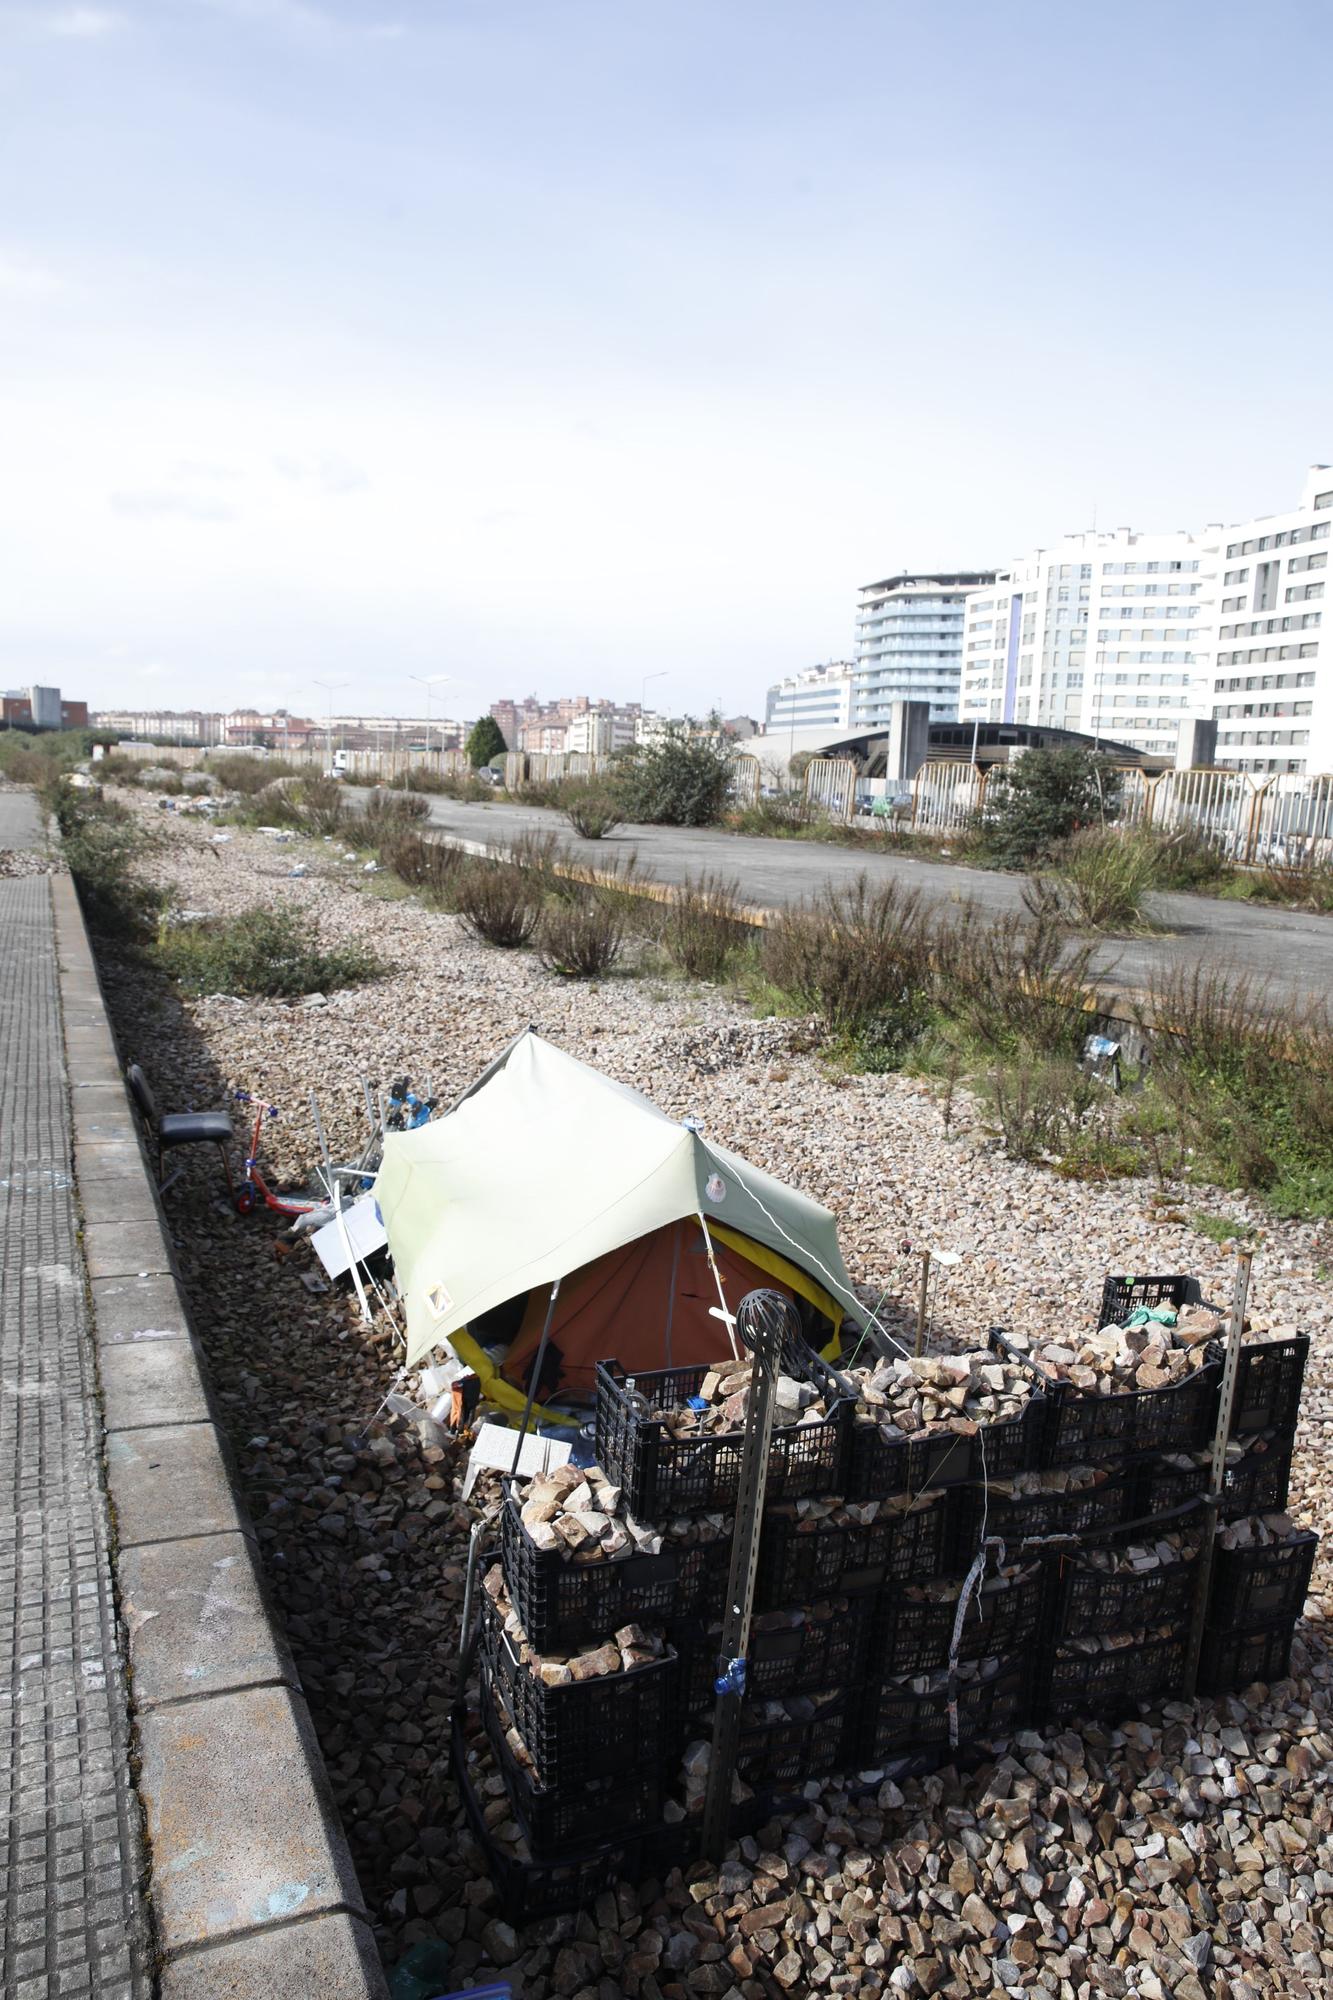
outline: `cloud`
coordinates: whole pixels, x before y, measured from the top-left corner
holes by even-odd
[[[229,522],[237,518],[236,510],[208,497],[168,490],[114,491],[109,497],[109,504],[113,511],[127,518],[142,520],[177,519],[205,523]]]
[[[304,459],[283,457],[273,461],[281,477],[294,483],[313,487],[328,495],[342,495],[367,489],[370,484],[369,475],[363,467],[337,454],[325,454],[315,458]]]
[[[67,281],[50,268],[29,259],[0,251],[0,298],[16,300],[39,300],[67,293],[70,289]]]
[[[408,32],[406,24],[400,20],[360,22],[350,21],[311,0],[193,0],[193,4],[232,18],[283,31],[362,40],[396,41],[405,37]]]
[[[63,39],[82,40],[100,39],[115,32],[124,25],[124,16],[109,9],[93,6],[72,6],[42,17],[44,31],[51,36]]]

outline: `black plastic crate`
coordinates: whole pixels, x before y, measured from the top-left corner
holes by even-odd
[[[1242,1458],[1227,1467],[1218,1517],[1226,1522],[1244,1515],[1280,1512],[1286,1508],[1294,1441],[1280,1435],[1255,1436]]]
[[[1210,1626],[1205,1627],[1200,1659],[1199,1690],[1207,1694],[1238,1692],[1254,1682],[1269,1683],[1287,1678],[1296,1619],[1288,1618],[1247,1630],[1221,1632]]]
[[[602,1637],[629,1622],[656,1626],[682,1619],[708,1621],[721,1615],[728,1579],[731,1537],[683,1548],[664,1547],[659,1555],[638,1554],[621,1560],[578,1564],[559,1552],[539,1550],[521,1519],[518,1498],[511,1486],[501,1519],[503,1563],[507,1588],[531,1643],[539,1651],[559,1650]]]
[[[860,1685],[868,1671],[875,1599],[867,1598],[841,1599],[806,1611],[802,1624],[770,1630],[751,1629],[746,1676],[746,1696],[755,1700],[779,1698],[794,1694]],[[721,1631],[719,1627],[679,1643],[687,1712],[693,1717],[713,1708],[716,1698],[714,1683],[722,1663],[719,1654]]]
[[[1251,1549],[1215,1548],[1207,1620],[1209,1626],[1222,1633],[1300,1617],[1308,1591],[1319,1537],[1305,1529],[1291,1539]]]
[[[949,1545],[951,1516],[948,1496],[940,1493],[906,1512],[887,1514],[868,1524],[820,1522],[806,1529],[796,1520],[780,1512],[766,1515],[762,1529],[756,1587],[756,1605],[763,1609],[820,1602],[832,1592],[853,1597],[877,1591],[893,1579],[926,1578],[944,1573]]]
[[[744,1781],[754,1789],[795,1788],[810,1780],[857,1766],[859,1722],[856,1702],[850,1694],[844,1694],[809,1720],[764,1720],[757,1716],[749,1702],[743,1707],[737,1753],[737,1770]]]
[[[652,1763],[675,1738],[679,1723],[680,1688],[677,1654],[669,1646],[663,1658],[636,1668],[550,1688],[520,1660],[488,1595],[481,1595],[481,1657],[492,1674],[532,1758],[537,1779],[542,1786],[577,1785]]]
[[[856,1417],[851,1424],[847,1480],[848,1497],[856,1499],[875,1499],[904,1492],[917,1493],[951,1486],[986,1475],[992,1478],[1027,1469],[1035,1463],[1045,1420],[1044,1397],[1036,1391],[1021,1415],[1007,1423],[986,1425],[974,1437],[951,1432],[886,1440],[873,1420]]]
[[[1209,1474],[1206,1455],[1185,1454],[1186,1463],[1179,1465],[1167,1463],[1165,1459],[1154,1454],[1140,1459],[1132,1469],[1134,1483],[1132,1507],[1134,1519],[1153,1519],[1173,1512],[1202,1496],[1207,1491]]]
[[[1047,1692],[1048,1713],[1055,1718],[1076,1714],[1125,1715],[1135,1704],[1156,1702],[1179,1692],[1184,1676],[1188,1641],[1184,1627],[1165,1637],[1136,1638],[1123,1648],[1086,1655],[1057,1647],[1050,1665]]]
[[[506,1731],[512,1721],[485,1666],[480,1675],[480,1700],[482,1717],[495,1759],[505,1781],[508,1797],[535,1859],[557,1859],[570,1849],[627,1834],[639,1834],[661,1823],[663,1784],[658,1765],[614,1774],[579,1785],[543,1787],[507,1742]]]
[[[995,1487],[969,1486],[956,1489],[952,1496],[953,1526],[951,1568],[965,1573],[980,1546],[983,1536],[1001,1539],[1012,1548],[1025,1542],[1076,1536],[1115,1528],[1131,1517],[1133,1476],[1129,1468],[1108,1472],[1100,1484],[1064,1492],[1047,1492],[1016,1496],[1001,1494]]]
[[[1205,1445],[1211,1439],[1216,1420],[1216,1402],[1221,1373],[1220,1361],[1207,1361],[1183,1380],[1157,1389],[1119,1391],[1111,1394],[1086,1393],[1065,1382],[1053,1386],[1048,1397],[1050,1411],[1044,1447],[1045,1461],[1052,1466],[1098,1463],[1146,1451],[1186,1451]]]
[[[1295,1432],[1309,1347],[1309,1336],[1303,1335],[1242,1346],[1239,1358],[1235,1399],[1233,1405],[1231,1431],[1232,1436],[1269,1431],[1290,1436]]]
[[[1036,1643],[1043,1624],[1048,1566],[1044,1558],[1026,1565],[1022,1576],[1009,1581],[990,1578],[970,1598],[960,1637],[958,1658],[966,1660],[1019,1654]],[[906,1594],[901,1585],[887,1587],[878,1598],[872,1652],[877,1673],[889,1676],[914,1675],[948,1663],[962,1579],[954,1579],[954,1597],[943,1601],[924,1601]]]
[[[950,1744],[950,1689],[947,1674],[937,1687],[923,1693],[914,1692],[902,1679],[874,1680],[865,1691],[859,1768],[874,1769],[903,1752]],[[959,1745],[1006,1734],[1023,1720],[1030,1683],[1029,1673],[1021,1661],[1001,1662],[988,1679],[957,1681],[954,1686]]]
[[[1196,1501],[1178,1509],[1175,1516],[1157,1520],[1107,1540],[1111,1549],[1134,1543],[1153,1541],[1173,1532],[1183,1532],[1189,1540],[1176,1559],[1153,1570],[1110,1574],[1090,1563],[1087,1549],[1054,1556],[1051,1594],[1053,1635],[1057,1644],[1066,1637],[1106,1634],[1189,1621],[1206,1518]]]
[[[506,1919],[516,1927],[590,1906],[598,1894],[620,1881],[664,1880],[673,1868],[683,1867],[697,1849],[697,1829],[669,1826],[640,1837],[627,1836],[596,1842],[551,1862],[521,1861],[506,1852],[490,1833],[472,1778],[460,1717],[455,1716],[451,1734],[451,1760],[471,1831],[481,1851]]]
[[[1179,1308],[1186,1304],[1196,1283],[1184,1274],[1149,1276],[1116,1276],[1108,1274],[1104,1281],[1098,1326],[1121,1325],[1128,1316],[1139,1309],[1167,1304]]]
[[[637,1393],[650,1406],[680,1406],[697,1391],[709,1369],[703,1367],[647,1372],[632,1377],[615,1361],[597,1364],[596,1445],[598,1461],[624,1492],[630,1511],[644,1521],[694,1511],[735,1508],[744,1443],[744,1431],[674,1438],[663,1421],[642,1415],[631,1398]],[[774,1428],[770,1445],[766,1491],[770,1499],[843,1491],[846,1441],[853,1404],[843,1399],[824,1419]]]

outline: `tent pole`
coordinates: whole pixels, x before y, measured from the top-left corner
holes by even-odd
[[[709,1264],[717,1288],[723,1323],[726,1327],[734,1359],[740,1359],[740,1350],[736,1341],[734,1317],[729,1310],[711,1236],[706,1219],[701,1210],[696,1214],[704,1236]]]
[[[542,1332],[530,1374],[528,1391],[512,1464],[510,1478],[517,1477],[522,1447],[527,1432],[536,1390],[550,1335],[561,1280],[558,1276],[553,1283]]]

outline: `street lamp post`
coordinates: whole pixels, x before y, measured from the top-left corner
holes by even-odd
[[[427,722],[427,730],[426,749],[429,756],[431,727],[431,707],[432,691],[435,686],[450,681],[453,677],[446,673],[429,677],[413,675],[408,677],[417,683],[424,686],[426,690]],[[440,753],[442,762],[443,744],[441,736]]]
[[[350,683],[338,683],[330,684],[316,679],[313,684],[325,691],[327,696],[326,747],[326,770],[331,773],[333,769],[332,728],[332,693],[346,687]]]

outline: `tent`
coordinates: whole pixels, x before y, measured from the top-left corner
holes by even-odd
[[[611,1357],[640,1370],[718,1359],[732,1351],[726,1324],[714,1314],[719,1278],[730,1312],[756,1284],[773,1284],[809,1302],[835,1334],[846,1307],[856,1310],[830,1211],[710,1141],[695,1120],[674,1121],[635,1090],[619,1084],[526,1030],[447,1115],[409,1132],[387,1135],[375,1190],[406,1311],[410,1365],[446,1342],[482,1375],[486,1393],[500,1403],[521,1404],[555,1278],[563,1280],[550,1335],[556,1366],[538,1383],[540,1393],[590,1391],[595,1361]],[[508,1319],[509,1346],[498,1366],[484,1350],[497,1321]]]

